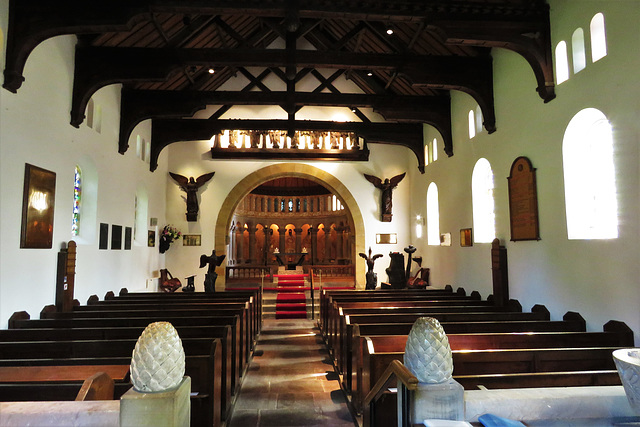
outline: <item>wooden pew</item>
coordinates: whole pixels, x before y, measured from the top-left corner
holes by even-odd
[[[145,309],[136,309],[139,307],[132,307],[131,309],[113,310],[108,310],[76,311],[64,313],[56,312],[46,309],[40,314],[41,319],[71,319],[94,318],[98,319],[115,318],[149,318],[155,321],[171,321],[170,318],[178,317],[187,318],[224,316],[240,316],[240,328],[243,339],[243,351],[242,360],[244,365],[250,356],[251,343],[255,338],[254,332],[249,323],[246,308],[220,308],[216,306],[205,308],[188,308],[180,309],[167,305],[168,306]]]
[[[560,332],[447,334],[454,357],[454,377],[467,389],[483,385],[489,388],[536,387],[619,384],[619,378],[610,353],[617,348],[633,346],[633,334],[626,325],[610,321],[603,332]],[[379,336],[361,336],[354,348],[352,402],[357,409],[362,410],[362,400],[392,360],[402,360],[407,339],[407,335],[383,335]]]
[[[411,301],[388,301],[389,306],[403,303],[411,305],[419,305],[425,307],[453,307],[458,306],[473,307],[477,307],[476,311],[483,307],[491,306],[485,301],[466,299],[459,299],[442,300],[424,299],[416,297]],[[340,355],[340,344],[341,340],[340,329],[341,322],[340,317],[340,307],[337,302],[333,302],[327,317],[327,333],[326,340],[331,352],[336,355]],[[377,319],[380,320],[380,315]]]
[[[236,302],[245,301],[249,303],[250,315],[254,325],[254,330],[258,332],[261,330],[262,294],[259,289],[255,291],[230,291],[214,293],[206,293],[202,292],[186,293],[123,293],[119,296],[113,296],[112,298],[99,301],[97,297],[90,299],[92,303],[87,302],[87,305],[100,304],[122,304],[127,303],[136,305],[136,301],[156,301],[190,303],[195,302],[238,301]]]
[[[237,376],[240,350],[235,339],[232,334],[234,330],[230,325],[224,326],[179,326],[175,328],[181,338],[217,338],[221,340],[222,369],[220,373],[222,394],[221,411],[221,419],[226,419],[232,401],[231,397],[239,384]],[[53,329],[49,328],[0,330],[0,341],[49,341],[72,340],[101,340],[138,339],[146,325],[134,327],[63,328]]]
[[[199,328],[230,326],[232,339],[231,343],[232,353],[231,374],[233,390],[237,388],[240,378],[248,361],[243,357],[246,346],[240,325],[240,317],[236,316],[207,316],[192,318],[180,316],[176,317],[166,316],[160,319],[156,318],[112,318],[64,319],[13,319],[10,325],[13,329],[0,332],[0,337],[4,337],[8,340],[19,335],[9,332],[18,329],[45,329],[50,330],[51,335],[57,337],[64,336],[64,332],[56,332],[72,329],[98,328],[103,330],[104,336],[115,337],[119,328],[144,328],[149,324],[159,320],[168,321],[177,329],[180,336],[185,337],[198,338],[203,331]]]
[[[386,290],[382,289],[374,290],[339,290],[323,289],[320,294],[320,305],[319,309],[320,313],[320,322],[321,329],[326,322],[326,315],[330,297],[343,295],[348,296],[360,295],[360,301],[371,300],[377,296],[386,294],[391,295],[398,295],[400,296],[408,294],[415,295],[421,294],[434,296],[439,295],[449,295],[453,293],[452,287],[449,285],[443,289],[431,289],[431,288],[420,290]],[[462,294],[466,294],[463,289],[459,289],[457,293]]]
[[[58,364],[94,364],[98,361],[104,361],[114,358],[129,360],[137,339],[105,340],[50,341],[0,342],[0,363],[4,366],[19,364],[18,360],[22,359],[29,365],[38,364],[38,360],[49,365]],[[219,339],[197,338],[187,338],[182,340],[186,356],[186,374],[192,378],[192,392],[198,392],[192,398],[192,426],[216,426],[221,425],[221,379],[219,374],[222,370],[221,343]],[[42,400],[55,400],[48,396]]]
[[[402,321],[426,316],[436,318],[439,322],[448,324],[448,331],[459,330],[461,323],[475,323],[480,324],[478,328],[489,330],[496,330],[500,327],[495,322],[507,325],[518,325],[527,324],[534,328],[534,322],[549,321],[549,312],[543,310],[528,313],[499,311],[495,312],[471,311],[456,310],[452,308],[429,309],[428,307],[421,307],[417,310],[401,308],[392,314],[388,314],[383,316],[379,315],[348,314],[350,309],[343,310],[340,320],[339,337],[336,341],[339,358],[338,368],[344,374],[343,378],[346,388],[350,389],[353,336],[353,326],[361,324],[380,318],[392,322],[396,319],[401,320],[397,323],[406,324]],[[577,324],[579,328],[583,328],[582,324]],[[465,328],[472,328],[475,326],[469,326]],[[540,329],[536,324],[535,328]]]

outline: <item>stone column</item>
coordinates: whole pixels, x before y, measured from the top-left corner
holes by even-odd
[[[302,250],[302,229],[300,228],[295,228],[294,231],[296,233],[295,238],[295,252],[300,253]]]
[[[255,234],[256,232],[256,228],[251,225],[253,224],[250,224],[250,226],[248,230],[249,232],[249,259],[247,262],[252,264],[256,263],[256,238]]]

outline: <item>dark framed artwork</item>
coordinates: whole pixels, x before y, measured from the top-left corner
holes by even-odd
[[[376,243],[379,244],[397,244],[397,234],[395,233],[387,233],[385,234],[376,234]]]
[[[131,250],[132,246],[132,227],[125,227],[125,234],[124,249],[127,250]]]
[[[56,173],[33,165],[25,164],[25,173],[23,193],[23,199],[20,248],[52,248],[53,238],[53,231],[55,196]]]
[[[540,240],[538,214],[536,171],[529,159],[521,156],[515,159],[511,167],[510,176],[508,177],[509,205],[511,236],[511,241],[534,240]]]
[[[108,249],[108,245],[109,225],[106,223],[100,223],[99,232],[100,230],[99,237],[99,249],[102,250],[106,250]]]
[[[111,238],[111,250],[118,250],[122,249],[122,226],[120,225],[112,225],[111,230],[112,233]]]
[[[473,246],[472,233],[472,229],[470,228],[460,229],[460,246],[463,247],[469,247]]]
[[[201,246],[201,235],[199,234],[187,234],[183,235],[183,246]]]
[[[148,247],[155,247],[156,233],[156,231],[154,230],[148,230]]]

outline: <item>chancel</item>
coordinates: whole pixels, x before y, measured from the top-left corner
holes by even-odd
[[[0,0],[0,124],[0,425],[145,425],[237,426],[284,425],[378,426],[423,424],[425,418],[454,418],[478,425],[502,417],[532,425],[614,425],[638,423],[632,380],[638,362],[640,249],[640,177],[639,2],[631,0],[408,0],[335,2],[287,0],[259,2]],[[144,372],[132,360],[132,352],[148,324],[170,322],[173,348],[184,352],[184,372],[154,397],[132,389],[131,377],[162,382],[162,372],[176,362],[160,333],[143,340],[160,350],[144,353]],[[445,390],[454,383],[465,389],[453,412],[429,412],[424,390]],[[454,368],[443,378],[414,370],[435,360],[417,347],[437,350]],[[448,339],[432,340],[427,330],[408,340],[412,326],[438,323]],[[162,407],[162,416],[145,414],[146,399]]]

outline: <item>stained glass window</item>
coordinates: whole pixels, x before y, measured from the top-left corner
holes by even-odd
[[[80,168],[76,165],[74,175],[74,187],[73,208],[72,231],[72,236],[78,236],[80,229],[80,213],[81,203],[82,183],[81,172]]]

